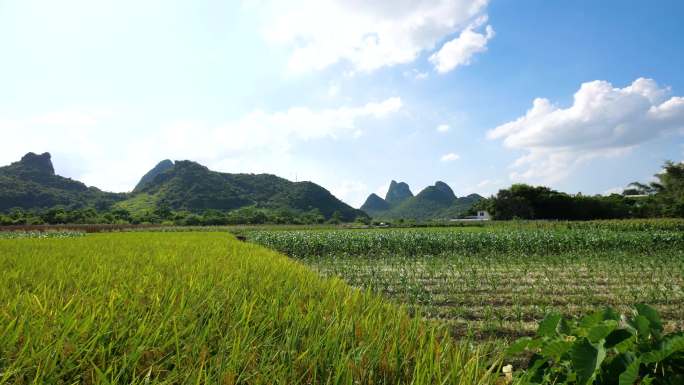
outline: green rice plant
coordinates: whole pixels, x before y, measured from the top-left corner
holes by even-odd
[[[0,239],[10,239],[33,238],[39,238],[43,239],[48,238],[66,238],[81,237],[86,235],[86,233],[76,231],[61,230],[57,231],[14,231],[0,232]]]
[[[497,379],[502,356],[486,345],[476,346],[455,341],[446,326],[410,316],[405,309],[367,291],[352,288],[337,278],[324,279],[302,264],[260,246],[238,241],[224,233],[133,233],[95,234],[84,237],[57,239],[0,239],[0,384],[404,384],[493,384]]]

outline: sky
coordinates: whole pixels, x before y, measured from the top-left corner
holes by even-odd
[[[406,181],[415,193],[439,180],[448,183],[458,196],[476,193],[487,196],[514,183],[545,185],[568,193],[599,194],[618,192],[632,181],[649,181],[666,160],[684,161],[684,11],[682,1],[408,0],[146,0],[0,0],[0,165],[9,164],[28,152],[51,152],[57,173],[109,191],[131,191],[141,176],[162,159],[193,160],[221,172],[273,173],[291,180],[316,182],[357,208],[371,192],[383,196],[391,180]]]

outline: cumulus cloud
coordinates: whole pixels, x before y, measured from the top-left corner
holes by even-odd
[[[401,98],[395,97],[358,106],[314,110],[306,107],[295,107],[280,112],[254,111],[235,120],[218,124],[195,121],[181,121],[163,124],[159,128],[140,133],[132,129],[123,134],[116,116],[105,116],[87,111],[70,111],[23,119],[0,119],[0,131],[5,136],[0,144],[0,164],[7,164],[16,160],[27,151],[41,152],[48,151],[55,155],[57,170],[62,174],[111,191],[124,191],[132,189],[137,179],[157,162],[165,158],[194,160],[216,169],[237,170],[247,172],[273,172],[291,178],[292,149],[299,144],[324,139],[352,139],[361,135],[369,120],[383,119],[397,113],[402,107]],[[339,191],[351,191],[346,186]],[[317,170],[310,166],[311,173]]]
[[[292,50],[289,62],[290,69],[296,72],[322,69],[342,61],[349,62],[356,70],[371,71],[382,67],[411,62],[422,52],[432,50],[439,41],[461,31],[485,12],[488,0],[379,0],[375,1],[353,0],[297,0],[287,1],[266,0],[247,2],[248,6],[259,14],[263,23],[263,32],[268,41],[283,44]]]
[[[416,72],[415,79],[418,80],[422,80],[427,79],[429,75],[428,74],[427,72],[418,72],[417,74]]]
[[[652,79],[639,78],[630,85],[623,88],[617,88],[607,81],[584,82],[574,95],[573,104],[567,108],[558,107],[547,99],[537,98],[526,114],[513,121],[500,125],[487,133],[487,138],[503,140],[504,147],[525,151],[525,155],[516,160],[513,166],[516,170],[510,176],[515,179],[534,179],[551,183],[565,177],[576,165],[594,158],[620,156],[643,143],[667,134],[684,132],[684,97],[670,96],[671,90],[666,87],[661,87]]]
[[[403,72],[403,76],[410,79],[417,80],[424,80],[428,78],[430,74],[426,72],[422,72],[417,69],[411,69],[413,70]]]
[[[17,160],[29,141],[33,152],[48,151],[51,147],[66,148],[81,148],[83,153],[90,155],[98,152],[99,148],[93,140],[93,133],[97,130],[97,123],[111,115],[108,110],[79,107],[75,107],[26,118],[4,118],[0,115],[0,130],[3,134],[3,139],[0,143],[0,163],[5,164]]]
[[[495,180],[485,179],[474,185],[478,188],[483,188],[496,185],[500,185],[501,183],[501,181],[499,180]]]
[[[202,142],[192,146],[187,145],[196,140],[196,127],[187,127],[183,124],[170,128],[176,143],[180,144],[185,150],[189,147],[196,148],[204,154],[210,149],[215,152],[213,156],[218,157],[227,152],[242,153],[265,148],[286,150],[296,142],[328,138],[337,139],[343,137],[359,137],[363,131],[357,124],[360,119],[382,119],[400,110],[402,106],[401,98],[393,97],[380,102],[373,102],[357,107],[341,107],[332,109],[314,110],[304,107],[295,107],[282,112],[267,112],[259,110],[250,113],[238,120],[229,122],[216,127],[198,128],[206,134],[202,136]]]
[[[344,180],[330,187],[330,191],[338,198],[357,208],[362,205],[367,197],[368,191],[368,186],[362,182],[351,180]]]
[[[455,190],[458,196],[463,196],[468,195],[473,193],[477,193],[481,195],[486,196],[494,194],[501,188],[505,186],[505,181],[498,179],[484,179],[476,183],[464,185],[462,180],[453,184],[456,186]]]
[[[447,124],[441,124],[436,127],[436,130],[441,133],[445,133],[449,131],[450,130],[450,126]]]
[[[625,187],[613,187],[602,192],[602,195],[608,195],[617,194],[621,194],[625,189]]]
[[[340,88],[339,84],[333,83],[331,83],[328,88],[328,96],[332,98],[335,97],[339,94],[340,90]]]
[[[444,155],[439,159],[443,162],[449,162],[454,161],[460,159],[460,155],[453,153],[449,153]]]
[[[447,42],[435,53],[431,55],[429,59],[439,73],[444,73],[449,72],[460,66],[469,65],[473,56],[487,50],[487,44],[495,35],[494,29],[489,25],[485,26],[485,30],[482,34],[474,31],[487,20],[483,16],[480,19],[461,32],[459,36]]]

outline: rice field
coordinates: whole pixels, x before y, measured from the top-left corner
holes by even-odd
[[[516,383],[523,360],[505,355],[506,346],[515,338],[534,334],[544,316],[555,311],[575,319],[609,305],[625,313],[636,303],[648,303],[661,313],[667,333],[684,329],[684,220],[655,221],[552,222],[517,222],[433,228],[369,229],[240,227],[236,229],[248,242],[239,241],[225,229],[168,228],[158,232],[147,231],[87,234],[63,229],[49,232],[0,233],[0,384],[512,384],[502,373],[503,365],[514,363]]]
[[[90,234],[86,236],[0,239],[0,384],[422,384],[494,384],[499,377],[503,357],[486,346],[456,341],[444,325],[410,316],[407,310],[371,292],[354,289],[337,278],[323,278],[302,264],[260,246],[238,241],[227,233],[138,233]]]
[[[37,238],[68,238],[85,236],[86,234],[82,232],[75,231],[61,230],[52,230],[50,231],[8,231],[4,232],[0,231],[0,239],[14,239]]]
[[[476,231],[457,229],[419,229],[312,231],[266,231],[250,233],[250,240],[281,251],[307,264],[324,276],[341,278],[353,286],[371,290],[409,308],[427,318],[438,320],[449,327],[454,335],[482,340],[494,339],[508,341],[521,336],[533,334],[539,321],[551,310],[576,318],[608,305],[625,312],[635,303],[648,303],[658,309],[664,317],[666,330],[684,330],[684,233],[675,229],[680,221],[664,221],[663,229],[657,228],[657,223],[625,222],[622,228],[617,221],[609,221],[604,228],[600,223],[579,223],[573,228],[564,223],[556,225],[542,222],[538,226],[513,227],[504,232],[498,225]]]

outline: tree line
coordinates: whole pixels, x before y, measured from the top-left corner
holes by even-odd
[[[151,211],[143,211],[136,214],[121,208],[114,208],[107,210],[97,210],[93,208],[71,209],[61,206],[39,210],[25,210],[17,208],[0,215],[0,225],[85,224],[156,224],[186,226],[208,226],[242,224],[307,224],[342,223],[342,215],[338,212],[333,213],[332,218],[326,219],[317,209],[301,212],[284,208],[278,209],[250,207],[245,207],[230,211],[208,210],[201,213],[193,213],[186,211],[172,211],[168,206],[162,205]]]
[[[470,211],[486,210],[496,220],[525,219],[542,219],[575,220],[633,218],[668,217],[684,217],[684,163],[675,163],[667,161],[661,172],[655,175],[655,181],[647,184],[638,182],[631,183],[621,194],[586,196],[579,194],[572,195],[541,186],[532,186],[525,184],[514,184],[510,188],[500,190],[496,195],[478,202]]]
[[[572,195],[554,190],[548,187],[516,184],[476,203],[466,214],[471,215],[480,210],[487,210],[495,220],[527,219],[576,220],[666,217],[684,217],[684,163],[675,163],[667,161],[661,172],[655,175],[655,181],[649,183],[633,182],[620,194],[586,196],[581,194]],[[270,208],[251,206],[229,211],[207,210],[202,212],[176,211],[163,203],[158,205],[152,210],[139,210],[134,212],[114,206],[107,208],[96,207],[72,208],[57,206],[51,208],[27,210],[16,208],[0,214],[0,225],[81,224],[155,224],[189,226],[248,224],[305,224],[342,223],[344,216],[337,210],[329,219],[317,209],[301,211],[284,208]],[[406,218],[394,220],[399,225],[419,225],[415,219]],[[371,218],[359,216],[356,220],[364,224],[376,223]]]

